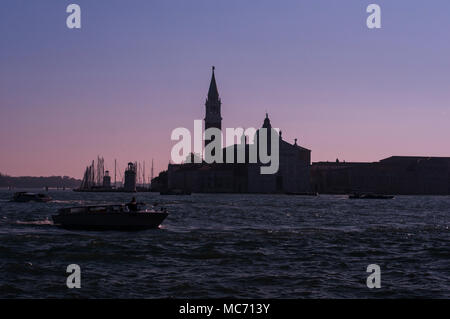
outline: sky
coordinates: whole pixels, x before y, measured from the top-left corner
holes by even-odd
[[[146,161],[148,174],[152,157],[155,163],[155,173],[167,168],[171,149],[176,142],[170,139],[171,131],[179,126],[193,130],[193,120],[203,119],[212,66],[216,66],[216,79],[222,103],[222,127],[261,127],[267,111],[273,126],[281,129],[285,140],[292,142],[297,138],[300,145],[312,150],[312,160],[376,161],[394,155],[450,156],[450,40],[450,1],[312,0],[141,0],[34,0],[1,0],[0,5],[0,172],[15,176],[28,175],[34,176],[65,175],[81,178],[85,167],[99,155],[104,156],[107,169],[113,169],[116,158],[121,171],[129,161]],[[379,4],[382,11],[382,29],[368,29],[366,7],[371,3]],[[81,6],[82,29],[68,29],[66,8],[71,2]]]

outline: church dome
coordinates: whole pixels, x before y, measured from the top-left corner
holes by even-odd
[[[276,138],[280,139],[280,133],[279,135],[278,131],[273,128],[272,128],[270,120],[267,113],[263,123],[262,127],[256,131],[254,139],[255,146],[256,144],[258,148],[258,155],[259,153],[259,138],[261,130],[262,129],[266,129],[267,145],[267,150],[269,155],[270,155],[271,149],[271,144],[272,138],[276,137]]]

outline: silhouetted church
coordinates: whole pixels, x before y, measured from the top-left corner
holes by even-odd
[[[192,157],[190,163],[180,164],[169,164],[168,170],[161,173],[151,183],[159,190],[167,188],[189,190],[193,192],[226,192],[249,193],[302,193],[311,191],[329,194],[343,194],[355,192],[370,192],[392,194],[437,194],[441,195],[450,194],[450,157],[404,156],[395,156],[384,159],[378,162],[366,163],[338,162],[320,162],[311,164],[311,151],[298,145],[296,139],[293,145],[282,139],[281,133],[276,133],[279,139],[279,169],[276,174],[268,175],[260,174],[261,163],[260,159],[255,163],[249,160],[249,148],[258,143],[259,129],[255,136],[254,145],[248,144],[246,139],[242,144],[221,148],[225,162],[227,152],[233,147],[235,159],[238,148],[245,149],[245,161],[241,164],[216,163],[208,164],[204,162],[195,164]],[[221,104],[213,67],[212,75],[206,103],[205,129],[212,128],[222,129]],[[267,113],[261,128],[273,130]],[[205,145],[212,142],[206,140]]]
[[[233,145],[222,149],[223,163],[195,163],[192,159],[190,163],[176,164],[169,164],[167,174],[167,188],[172,189],[182,189],[194,192],[220,192],[243,193],[294,193],[310,191],[310,173],[311,151],[298,145],[296,139],[293,145],[282,139],[281,132],[275,134],[279,140],[279,168],[276,174],[260,174],[260,166],[268,166],[262,164],[258,156],[257,162],[253,163],[249,160],[250,146],[244,137],[241,145]],[[205,129],[212,128],[222,129],[221,104],[213,66],[211,80],[205,105],[206,111],[204,120],[205,124]],[[245,161],[241,163],[236,163],[238,147],[245,149]],[[235,159],[234,163],[226,163],[226,155],[233,147]],[[267,112],[262,127],[273,131]],[[255,134],[254,142],[258,146],[259,130]],[[205,141],[206,146],[213,141]]]

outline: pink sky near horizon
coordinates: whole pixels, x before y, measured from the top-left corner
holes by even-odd
[[[145,161],[148,176],[152,157],[155,161],[155,174],[168,167],[171,147],[176,143],[170,140],[171,131],[179,126],[193,130],[193,120],[204,118],[204,105],[210,80],[212,64],[216,66],[216,77],[222,104],[223,127],[261,127],[267,110],[273,126],[282,129],[284,139],[292,143],[296,137],[301,145],[312,150],[312,160],[376,161],[394,155],[449,156],[450,116],[449,100],[450,46],[447,40],[450,22],[437,6],[422,7],[426,23],[404,24],[418,19],[415,10],[408,11],[397,4],[380,1],[384,11],[383,29],[375,31],[364,28],[365,7],[354,0],[341,6],[333,3],[331,12],[324,11],[316,4],[306,5],[288,1],[281,6],[263,0],[258,8],[232,1],[228,4],[212,4],[196,0],[192,8],[180,2],[176,8],[158,0],[148,12],[141,9],[152,5],[145,2],[127,9],[118,1],[109,12],[100,3],[80,2],[86,20],[80,31],[65,29],[65,6],[54,1],[45,4],[42,10],[7,0],[5,5],[10,7],[0,13],[0,41],[9,44],[0,51],[0,173],[16,176],[66,175],[81,179],[85,167],[99,155],[104,157],[107,169],[113,170],[115,158],[122,172],[129,161]],[[445,1],[439,4],[450,8]]]

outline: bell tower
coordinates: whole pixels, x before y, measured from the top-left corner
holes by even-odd
[[[215,68],[216,67],[212,66],[212,75],[209,88],[207,99],[205,104],[206,108],[205,119],[204,118],[205,124],[205,130],[209,128],[217,128],[221,130],[221,123],[222,119],[221,114],[221,100],[220,100],[216,82],[215,77]],[[212,141],[210,140],[205,141],[205,146]]]

